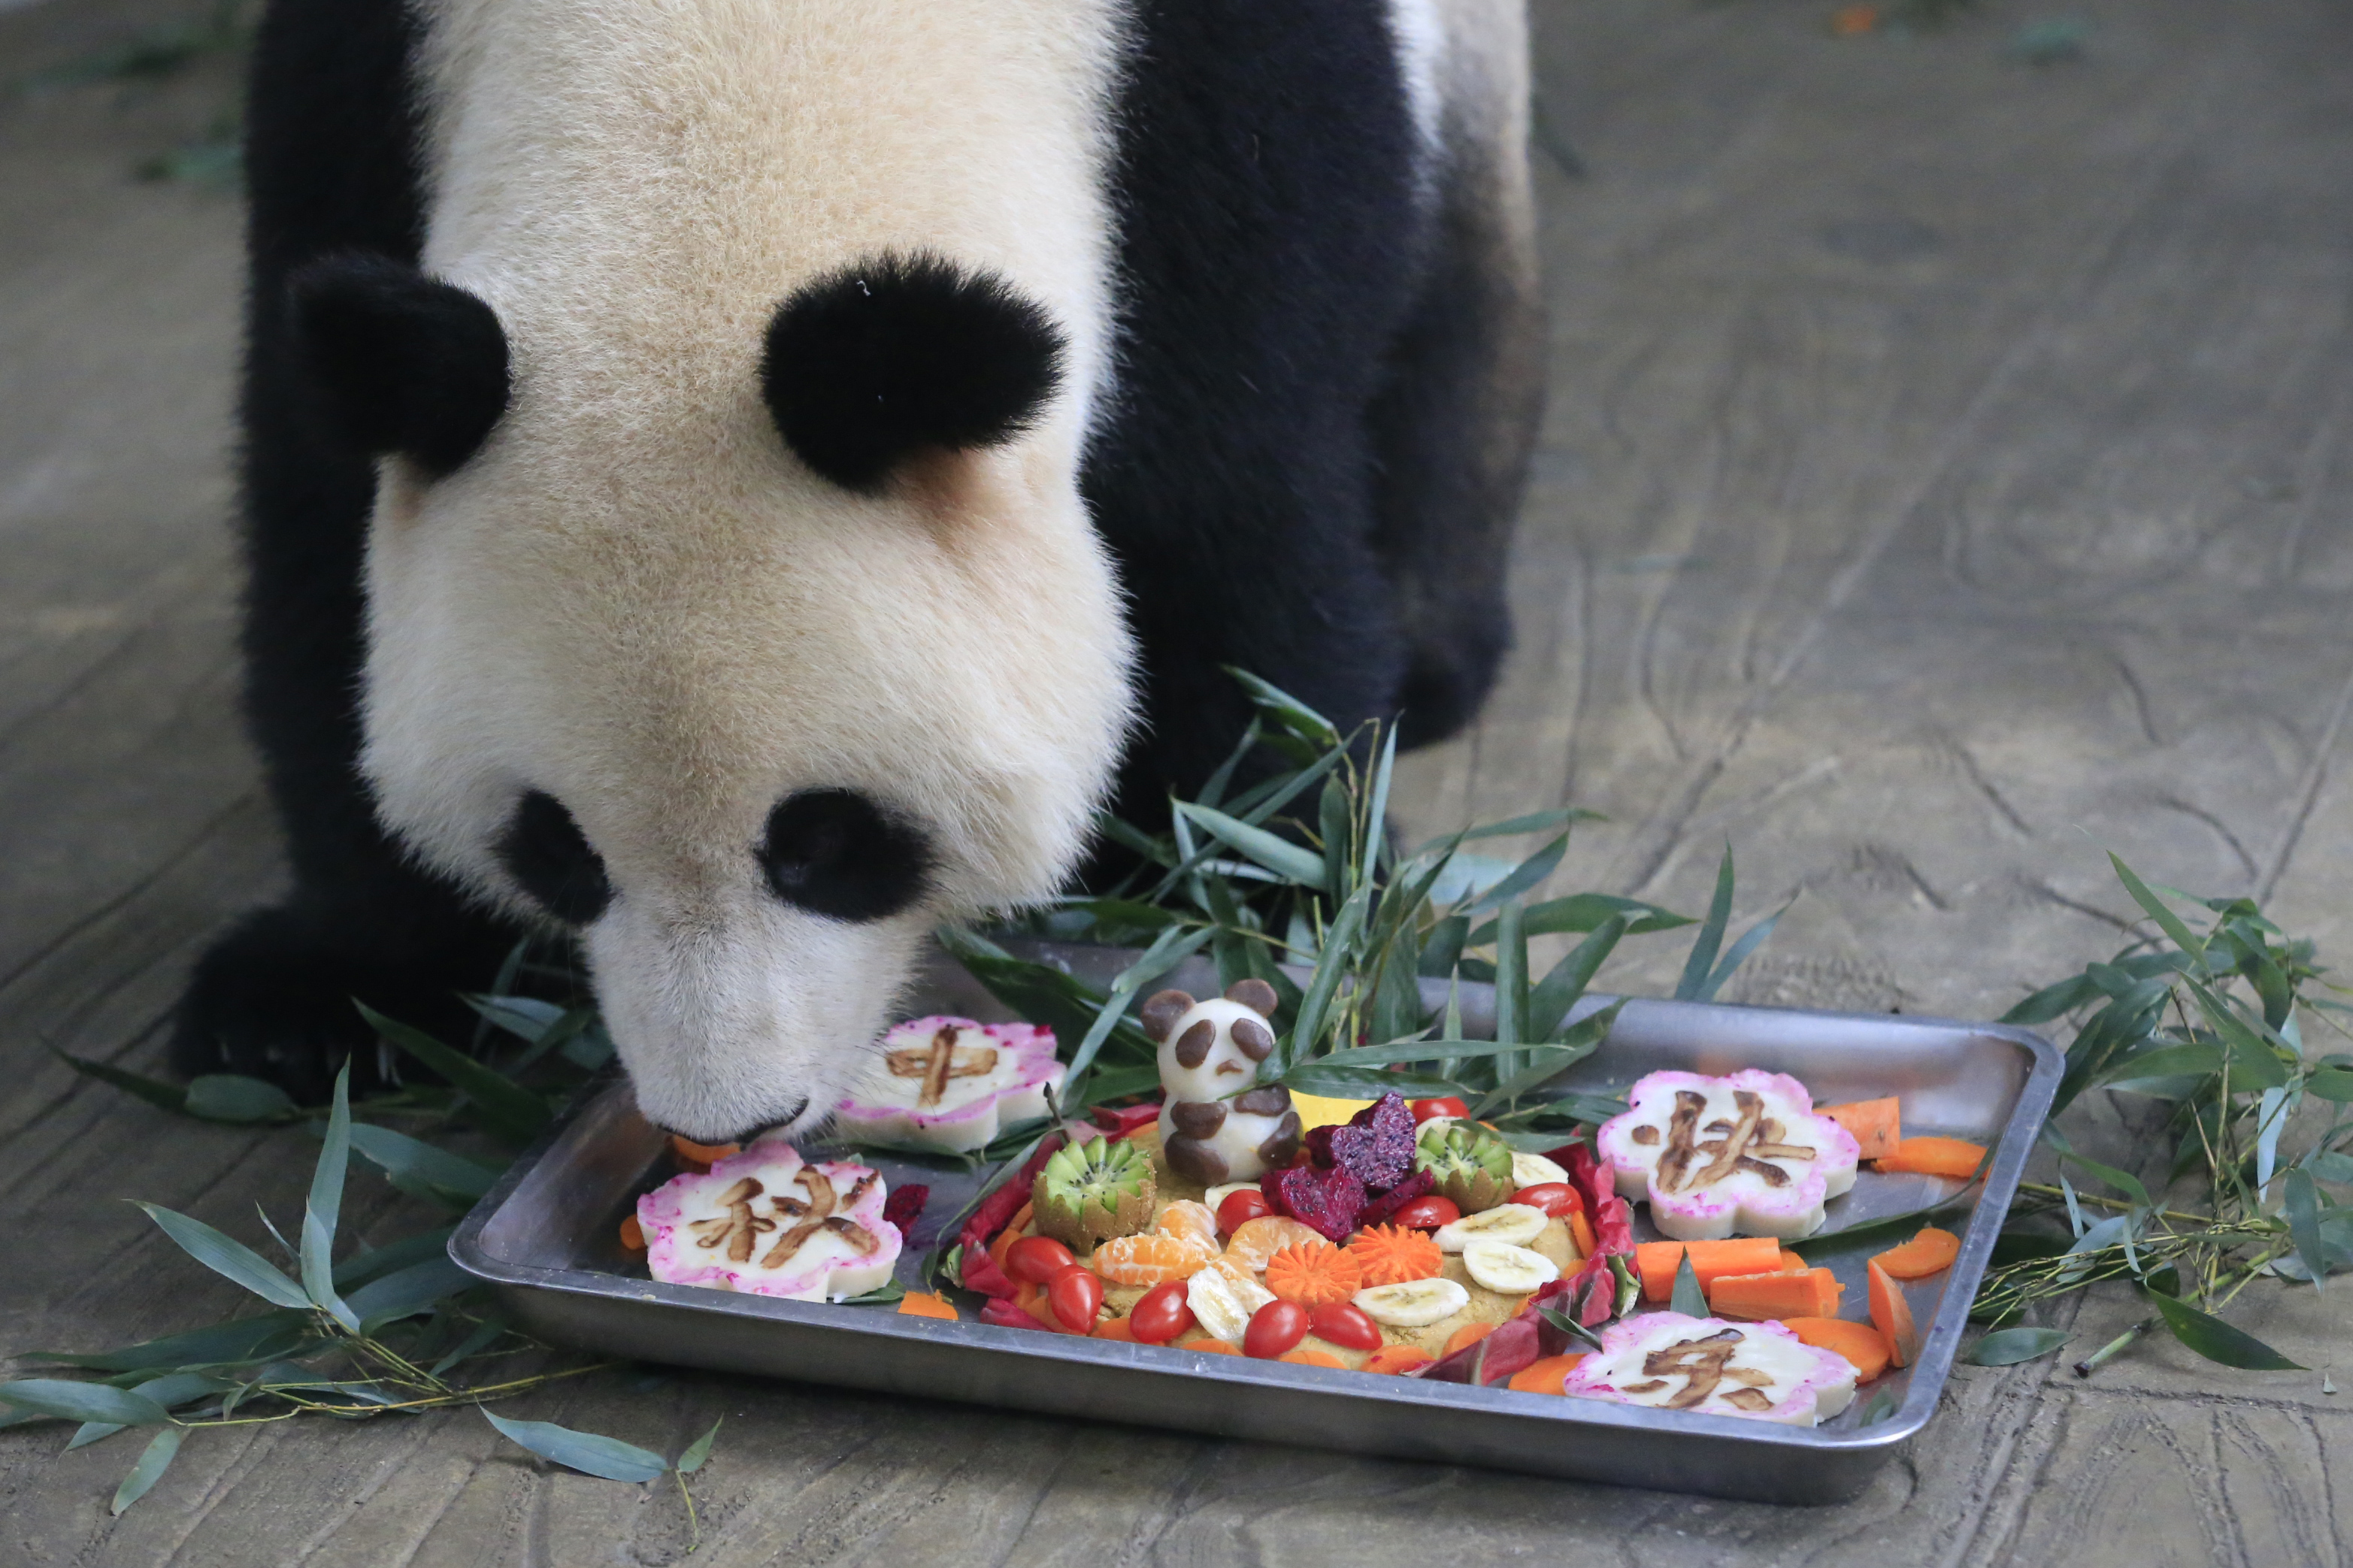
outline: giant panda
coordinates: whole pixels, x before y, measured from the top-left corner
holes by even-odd
[[[259,28],[248,105],[249,305],[242,401],[247,715],[286,835],[291,889],[224,933],[200,959],[175,1017],[177,1066],[267,1075],[315,1101],[340,1062],[375,1060],[352,1000],[440,1029],[534,921],[571,927],[645,1115],[701,1141],[818,1123],[858,1071],[935,921],[1050,898],[1082,871],[1098,809],[1161,810],[1229,750],[1248,714],[1225,666],[1250,668],[1344,721],[1400,715],[1408,742],[1443,737],[1476,710],[1505,644],[1503,563],[1535,416],[1542,348],[1525,150],[1526,46],[1519,0],[272,0]]]

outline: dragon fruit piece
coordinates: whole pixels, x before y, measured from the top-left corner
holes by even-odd
[[[1262,1178],[1261,1190],[1277,1212],[1303,1222],[1336,1245],[1343,1243],[1357,1227],[1356,1220],[1367,1199],[1365,1186],[1353,1173],[1341,1169],[1324,1171],[1309,1167],[1296,1167],[1269,1173]]]
[[[903,1233],[911,1231],[919,1219],[928,1201],[929,1186],[923,1184],[907,1184],[891,1191],[884,1205],[883,1217]]]
[[[653,1278],[666,1283],[705,1286],[787,1300],[839,1300],[873,1290],[889,1280],[902,1247],[902,1232],[882,1215],[888,1194],[878,1172],[849,1162],[807,1163],[788,1143],[767,1138],[702,1172],[682,1173],[638,1199],[638,1219],[649,1243],[648,1268]]]
[[[1346,1126],[1334,1129],[1328,1143],[1333,1164],[1354,1174],[1369,1190],[1386,1189],[1403,1180],[1413,1165],[1416,1129],[1409,1109],[1401,1095],[1393,1091],[1382,1095],[1373,1105],[1356,1112]]]
[[[1413,1173],[1388,1191],[1371,1199],[1358,1215],[1358,1228],[1386,1222],[1407,1204],[1430,1192],[1436,1184],[1433,1173],[1426,1171]]]

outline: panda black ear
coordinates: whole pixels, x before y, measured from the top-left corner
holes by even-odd
[[[824,278],[799,289],[780,307],[767,332],[761,374],[764,395],[783,437],[813,470],[849,489],[872,490],[904,459],[923,448],[971,448],[1002,444],[1029,428],[1060,383],[1064,341],[1043,310],[993,276],[968,274],[935,256],[881,258]]]
[[[402,452],[438,478],[457,469],[479,448],[504,412],[509,399],[508,343],[495,313],[482,299],[380,256],[351,255],[315,260],[291,273],[288,284],[289,325],[298,354],[335,429],[354,446],[371,454]]]

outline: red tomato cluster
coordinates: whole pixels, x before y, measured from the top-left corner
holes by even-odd
[[[1548,1217],[1563,1219],[1583,1213],[1582,1198],[1572,1185],[1563,1183],[1543,1183],[1521,1189],[1513,1194],[1511,1202],[1541,1209]]]
[[[1075,1334],[1092,1331],[1104,1300],[1104,1287],[1102,1279],[1078,1261],[1069,1248],[1052,1238],[1034,1236],[1017,1240],[1006,1252],[1005,1270],[1018,1280],[1045,1288],[1048,1307],[1065,1328]]]
[[[1455,1097],[1440,1097],[1412,1101],[1408,1108],[1416,1125],[1439,1118],[1468,1118],[1469,1107],[1461,1099]]]
[[[1277,1359],[1296,1347],[1307,1333],[1312,1321],[1306,1309],[1294,1301],[1277,1300],[1259,1308],[1246,1326],[1242,1347],[1245,1356],[1260,1359]]]
[[[1135,1340],[1144,1343],[1163,1344],[1172,1342],[1194,1327],[1197,1321],[1188,1305],[1187,1281],[1176,1279],[1154,1287],[1137,1302],[1129,1319],[1130,1331]]]
[[[1433,1230],[1461,1218],[1461,1211],[1456,1204],[1442,1195],[1430,1194],[1409,1202],[1398,1209],[1392,1217],[1393,1223],[1408,1228]]]

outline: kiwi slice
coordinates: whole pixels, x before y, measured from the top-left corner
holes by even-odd
[[[1132,1140],[1097,1138],[1082,1144],[1067,1146],[1051,1156],[1034,1180],[1032,1193],[1034,1222],[1038,1232],[1081,1252],[1102,1240],[1143,1231],[1154,1217],[1156,1184],[1152,1161]]]
[[[1425,1125],[1416,1142],[1415,1170],[1430,1172],[1437,1184],[1435,1190],[1454,1203],[1464,1215],[1487,1211],[1507,1201],[1515,1190],[1512,1146],[1499,1136],[1473,1122],[1459,1120]]]

